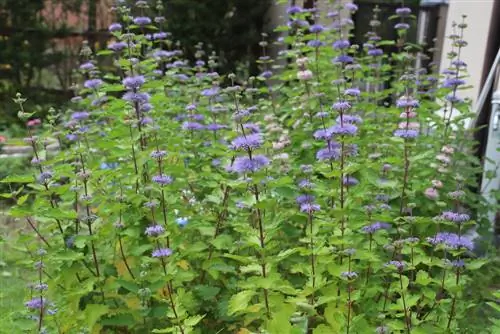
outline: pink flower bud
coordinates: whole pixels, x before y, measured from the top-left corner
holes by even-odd
[[[264,121],[268,122],[272,122],[274,119],[274,115],[265,115],[264,117]]]
[[[416,122],[400,122],[398,126],[401,129],[418,129],[420,128],[420,124]]]
[[[34,119],[27,121],[26,125],[29,127],[33,127],[41,124],[41,120],[39,119]]]
[[[447,155],[443,154],[438,154],[436,157],[436,159],[442,163],[448,165],[446,164],[450,164],[451,160]]]
[[[439,189],[443,187],[443,183],[441,181],[437,180],[432,180],[432,184],[434,188],[438,188]]]
[[[299,67],[303,67],[303,66],[307,65],[308,61],[308,58],[306,57],[300,57],[302,58],[297,58],[296,63]]]
[[[446,167],[442,166],[438,168],[438,172],[443,173],[448,173],[448,171],[449,171]]]
[[[417,113],[413,111],[409,111],[407,112],[403,112],[400,114],[400,118],[415,118],[417,115]]]
[[[307,81],[312,79],[313,75],[312,71],[305,69],[307,70],[299,71],[298,70],[297,77],[298,79],[302,81]]]
[[[454,152],[454,148],[448,145],[447,145],[443,147],[441,151],[446,154],[453,154]]]
[[[272,145],[274,150],[279,150],[284,148],[285,147],[284,143],[280,142],[273,142]]]
[[[424,194],[427,198],[431,200],[435,200],[439,197],[439,193],[438,193],[437,189],[433,188],[427,188],[424,192]]]

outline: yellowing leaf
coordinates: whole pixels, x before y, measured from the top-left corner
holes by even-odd
[[[252,332],[245,328],[240,328],[236,334],[252,334]]]
[[[190,266],[189,267],[189,263],[185,260],[182,260],[178,262],[177,265],[184,270],[188,270]]]
[[[126,277],[130,277],[130,275],[127,269],[125,262],[122,260],[121,260],[117,262],[115,266],[120,277],[121,276]],[[128,265],[132,268],[134,267],[134,262],[133,258],[129,257],[128,256],[127,261]]]
[[[252,313],[256,313],[260,311],[262,307],[262,305],[258,304],[254,304],[256,305],[253,305],[247,308],[248,312]]]
[[[141,303],[140,299],[136,297],[132,297],[129,295],[128,294],[126,299],[125,297],[125,301],[129,309],[140,309],[141,305]]]
[[[246,310],[250,301],[255,294],[255,291],[246,290],[238,293],[232,296],[229,302],[228,313],[231,315],[241,311]]]

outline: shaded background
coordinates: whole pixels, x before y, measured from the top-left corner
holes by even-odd
[[[72,72],[78,63],[80,49],[84,40],[88,40],[94,50],[104,49],[110,36],[107,30],[108,25],[116,20],[115,15],[111,10],[114,0],[48,0],[44,1],[22,0],[0,0],[0,100],[5,102],[0,105],[0,133],[7,133],[8,137],[18,135],[16,106],[10,102],[18,91],[28,98],[27,109],[38,111],[42,116],[50,106],[60,106],[71,98]],[[188,58],[193,58],[196,44],[203,41],[205,51],[209,52],[213,51],[219,56],[220,72],[225,73],[235,70],[238,65],[246,65],[252,75],[258,72],[254,61],[258,55],[258,43],[267,24],[266,13],[274,0],[213,0],[209,1],[189,0],[164,0],[164,15],[167,19],[166,31],[172,32],[173,41],[179,41]]]

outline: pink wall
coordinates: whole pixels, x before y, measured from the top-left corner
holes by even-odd
[[[60,3],[54,5],[51,0],[46,0],[46,5],[42,14],[45,18],[48,24],[55,27],[65,25],[77,32],[82,32],[87,30],[88,20],[86,4],[83,4],[79,12],[71,12],[65,11]],[[110,12],[111,4],[111,0],[97,0],[97,30],[106,29],[113,20],[113,13]]]

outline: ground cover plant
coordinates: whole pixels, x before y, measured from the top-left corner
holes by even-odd
[[[441,70],[414,68],[422,47],[408,43],[404,35],[415,19],[409,8],[399,7],[392,18],[399,37],[395,42],[377,35],[377,8],[364,45],[352,45],[349,40],[355,3],[331,4],[325,12],[288,7],[288,25],[276,28],[281,37],[262,36],[259,77],[218,74],[216,55],[206,53],[200,43],[194,63],[183,58],[182,48],[169,40],[159,8],[139,0],[132,7],[116,4],[117,22],[109,27],[115,38],[106,51],[95,54],[84,45],[70,109],[51,110],[41,129],[28,126],[25,142],[33,146],[32,171],[25,175],[11,174],[2,180],[13,190],[2,195],[16,203],[8,213],[27,226],[11,244],[26,255],[17,263],[25,266],[26,298],[10,316],[17,332],[36,333],[398,333],[489,333],[494,326],[496,305],[487,289],[491,258],[477,251],[481,243],[474,235],[483,235],[490,225],[484,217],[486,203],[473,191],[482,168],[472,153],[474,132],[465,127],[470,102],[459,97],[466,85],[467,66],[460,58],[466,21],[455,23],[449,67]],[[23,122],[37,117],[24,107],[25,100],[20,93],[15,98]],[[59,140],[62,150],[53,156],[46,155],[47,138]],[[470,314],[483,314],[480,327],[473,328]],[[282,50],[275,60],[269,55],[276,46]],[[107,60],[113,67],[97,66]],[[434,113],[444,105],[444,115]]]

